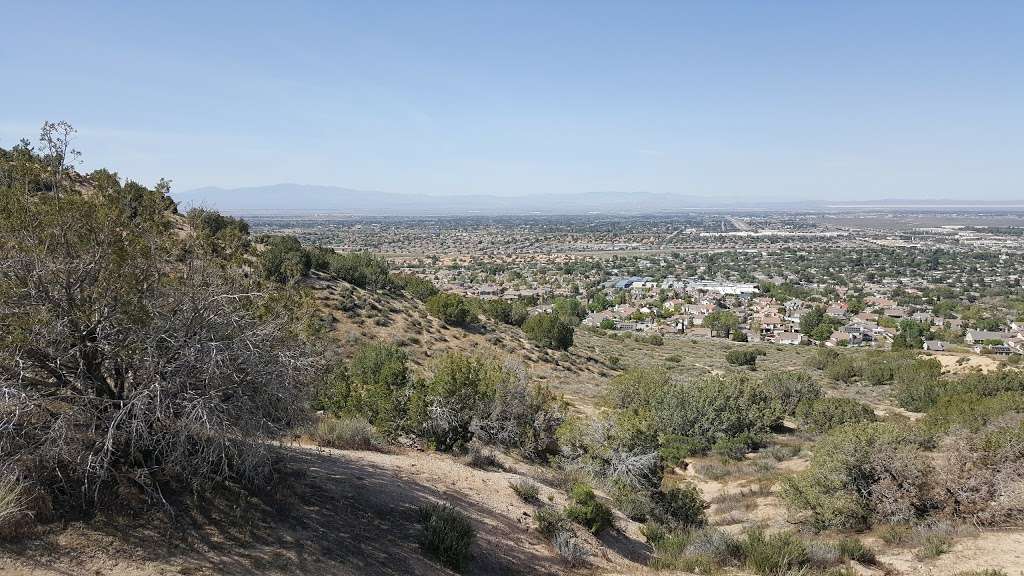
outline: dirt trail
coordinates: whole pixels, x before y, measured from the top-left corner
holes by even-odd
[[[92,574],[124,574],[132,576],[251,574],[369,575],[454,574],[424,555],[418,545],[417,507],[432,501],[447,501],[470,516],[479,532],[473,559],[464,574],[569,574],[546,541],[532,527],[533,506],[520,502],[508,484],[519,476],[510,472],[477,470],[444,455],[410,451],[393,454],[288,447],[283,449],[297,473],[282,479],[281,493],[192,514],[186,525],[167,526],[159,514],[113,527],[108,522],[76,523],[64,528],[51,527],[34,540],[0,547],[0,575],[45,576]],[[585,534],[581,537],[594,552],[589,573],[643,573],[647,550],[626,520],[627,531],[608,533],[599,541]],[[564,493],[542,485],[540,501],[564,505]]]

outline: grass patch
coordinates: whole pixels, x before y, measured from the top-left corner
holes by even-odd
[[[539,495],[539,485],[531,480],[526,478],[523,478],[509,483],[510,487],[523,502],[532,503],[537,502]]]
[[[432,503],[419,509],[419,517],[424,530],[421,545],[424,550],[452,569],[461,570],[467,562],[471,554],[471,550],[476,538],[476,532],[468,518],[461,512],[447,504]]]
[[[342,416],[340,417],[323,417],[316,422],[312,430],[312,437],[316,445],[345,450],[381,450],[384,443],[372,425],[364,418],[360,416]]]

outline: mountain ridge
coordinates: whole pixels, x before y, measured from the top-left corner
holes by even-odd
[[[833,208],[865,209],[869,208],[990,207],[1024,208],[1024,201],[989,201],[937,199],[827,200],[789,199],[769,200],[754,200],[641,191],[626,192],[606,191],[560,194],[528,194],[509,196],[479,194],[457,195],[425,195],[365,190],[337,186],[288,183],[231,188],[209,186],[171,194],[184,207],[197,206],[229,212],[315,212],[319,211],[371,216],[559,214],[615,213],[632,214],[717,209],[806,211]]]

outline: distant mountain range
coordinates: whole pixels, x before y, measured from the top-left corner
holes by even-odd
[[[461,215],[480,214],[495,215],[518,214],[586,214],[590,213],[629,214],[723,209],[740,210],[820,210],[832,208],[860,209],[894,207],[904,208],[955,207],[1009,207],[1024,208],[1024,202],[962,202],[946,200],[896,200],[844,202],[840,201],[755,201],[643,192],[598,192],[556,195],[495,196],[489,195],[453,195],[435,196],[367,191],[337,187],[285,183],[265,186],[234,188],[205,187],[171,195],[185,208],[199,206],[231,213],[264,212],[330,212],[372,216]]]

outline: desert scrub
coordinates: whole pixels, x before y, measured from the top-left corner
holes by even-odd
[[[710,506],[702,497],[700,490],[696,485],[688,482],[665,491],[655,493],[655,512],[661,522],[667,525],[680,528],[701,527],[706,524],[706,509]]]
[[[748,532],[740,544],[746,567],[756,573],[763,576],[774,576],[787,573],[800,568],[809,562],[806,545],[792,532],[780,532],[772,534],[768,534],[758,528]]]
[[[500,469],[501,465],[500,461],[494,451],[475,444],[471,444],[466,455],[466,462],[469,466],[483,470]]]
[[[878,531],[878,535],[881,540],[887,544],[893,546],[899,546],[906,543],[910,536],[910,528],[904,525],[884,525]]]
[[[419,516],[423,529],[421,544],[422,548],[447,566],[460,571],[469,559],[476,536],[476,532],[468,518],[462,513],[447,503],[432,503],[419,508]]]
[[[566,529],[567,520],[563,512],[555,507],[545,506],[535,511],[533,517],[537,527],[538,532],[549,539],[553,538],[558,532]]]
[[[16,535],[27,522],[29,500],[28,491],[24,482],[12,472],[0,476],[0,540]]]
[[[615,508],[625,515],[629,519],[640,522],[647,520],[654,510],[654,502],[651,496],[648,492],[621,485],[615,485],[610,490],[610,498]]]
[[[590,550],[584,545],[579,540],[571,531],[563,529],[557,531],[551,540],[552,544],[559,556],[569,566],[575,568],[581,567],[587,564],[587,560],[590,555]]]
[[[613,525],[613,515],[611,509],[606,505],[598,500],[592,489],[587,484],[576,484],[570,494],[572,502],[565,508],[565,516],[574,522],[581,525],[594,534],[598,534]]]
[[[320,446],[348,450],[379,450],[383,445],[383,441],[369,422],[363,416],[352,416],[346,415],[338,417],[324,417],[315,423],[312,432],[313,440]]]
[[[538,499],[540,489],[537,483],[527,478],[523,478],[509,483],[510,487],[523,502],[532,503],[537,501]]]
[[[807,429],[819,433],[825,433],[843,424],[875,421],[875,414],[869,406],[853,399],[837,397],[826,397],[810,402],[805,402],[798,406],[796,416]]]

